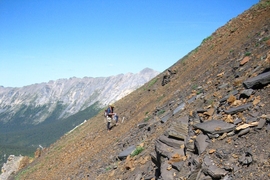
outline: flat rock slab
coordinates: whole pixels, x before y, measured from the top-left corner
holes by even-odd
[[[247,103],[249,104],[246,104],[239,106],[231,108],[227,110],[224,110],[225,113],[230,114],[235,114],[239,112],[245,111],[246,110],[253,105],[251,103]]]
[[[123,151],[119,153],[118,157],[120,158],[118,159],[124,159],[125,158],[133,152],[136,148],[136,147],[137,146],[133,145],[129,147]]]
[[[210,143],[206,141],[209,139],[208,136],[201,134],[200,135],[196,137],[195,141],[195,145],[197,149],[199,154],[203,153],[209,144]]]
[[[185,108],[185,103],[181,103],[173,112],[173,116],[174,115]]]
[[[165,131],[165,135],[170,138],[176,139],[184,141],[188,135],[188,120],[189,120],[188,116],[184,116],[172,123],[170,127]]]
[[[180,140],[185,141],[186,137],[187,136],[177,131],[174,127],[171,127],[167,129],[164,134],[170,138],[172,138]]]
[[[157,153],[161,154],[163,156],[167,157],[169,159],[176,153],[177,153],[183,156],[185,155],[184,151],[185,150],[180,148],[176,149],[165,144],[159,140],[158,139],[155,143],[155,148]]]
[[[263,73],[255,77],[249,79],[243,82],[243,85],[246,86],[244,87],[248,89],[251,88],[257,88],[257,87],[266,85],[270,83],[270,71]]]
[[[219,134],[232,131],[235,129],[235,125],[233,124],[227,123],[221,120],[211,120],[209,121],[208,121],[194,125],[193,126],[194,128],[199,129],[207,133],[214,134]]]
[[[163,135],[162,134],[159,138],[159,140],[167,145],[176,149],[179,149],[182,144],[183,146],[184,142],[182,141],[177,140],[170,138],[169,138]]]

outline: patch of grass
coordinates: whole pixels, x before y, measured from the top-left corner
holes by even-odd
[[[257,5],[263,7],[264,8],[270,6],[270,0],[266,1],[262,1]]]
[[[152,79],[149,84],[148,87],[149,88],[153,86],[157,81],[159,79],[156,78],[154,79]]]
[[[261,40],[264,41],[266,41],[270,39],[270,37],[265,37]]]
[[[203,40],[201,44],[205,43],[207,41],[212,39],[212,37],[210,36],[206,37],[208,38],[203,39]]]
[[[145,119],[144,117],[144,122],[145,122],[149,121],[150,117],[146,117]]]
[[[212,50],[214,47],[214,45],[211,45],[209,49],[210,50]]]
[[[157,101],[159,102],[159,101],[166,96],[163,95],[159,97],[158,97]]]
[[[209,105],[213,105],[214,101],[213,99],[209,99],[209,101],[208,99],[206,104]]]
[[[246,51],[245,56],[250,56],[251,54],[251,52],[247,52]]]
[[[164,111],[166,110],[162,110],[158,112],[158,116],[166,112]]]
[[[36,171],[37,169],[38,171],[37,167],[31,167],[33,168],[28,167],[26,168],[20,172],[19,173],[19,174],[15,176],[15,180],[20,180],[23,175],[26,174],[31,174],[31,173]]]
[[[192,86],[192,90],[195,90],[199,87],[197,86],[199,85],[195,84],[193,85]]]
[[[200,90],[197,90],[196,93],[198,95],[202,93],[203,92],[200,88]]]
[[[111,166],[108,166],[104,169],[107,171],[111,170]]]
[[[131,157],[133,157],[141,153],[144,149],[143,147],[139,146],[137,146],[135,150],[131,153]]]

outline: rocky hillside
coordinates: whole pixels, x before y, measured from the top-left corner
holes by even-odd
[[[103,117],[100,113],[68,135],[64,136],[47,149],[43,150],[42,155],[12,178],[23,179],[61,179],[65,180],[78,179],[116,179],[148,180],[159,179],[169,180],[178,179],[198,180],[215,179],[270,179],[269,139],[270,121],[270,27],[270,0],[264,0],[254,6],[215,31],[212,35],[202,41],[201,45],[151,81],[129,95],[115,103],[115,109],[121,119],[118,126],[113,125],[111,131],[107,132]]]

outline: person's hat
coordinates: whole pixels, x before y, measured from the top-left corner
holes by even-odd
[[[114,104],[110,104],[109,106],[114,107]]]

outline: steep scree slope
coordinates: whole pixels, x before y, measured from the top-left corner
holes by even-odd
[[[180,60],[167,70],[142,87],[116,103],[116,111],[120,117],[120,126],[115,126],[108,133],[101,113],[68,135],[64,136],[49,148],[43,151],[41,156],[16,176],[20,179],[159,179],[270,179],[269,142],[270,106],[269,102],[270,92],[269,78],[270,60],[270,1],[262,1],[230,21],[203,41],[199,47]],[[125,150],[132,149],[136,146],[143,150],[133,157],[129,156],[125,158]]]

